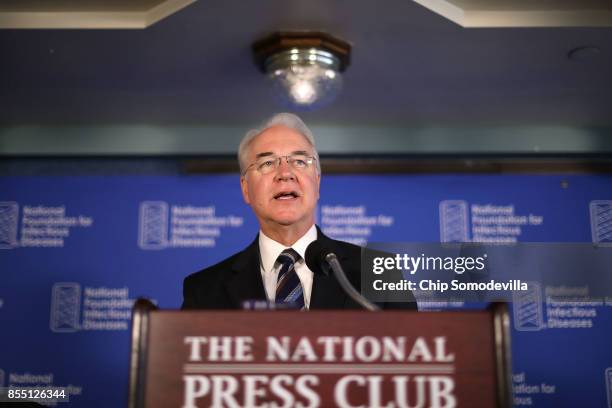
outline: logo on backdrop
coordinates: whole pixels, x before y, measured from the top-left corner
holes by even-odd
[[[131,310],[135,299],[129,299],[129,288],[86,287],[82,290],[80,284],[75,282],[62,282],[53,284],[51,298],[50,323],[51,331],[61,333],[74,332],[84,330],[98,330],[102,331],[127,330],[131,319]]]
[[[81,294],[81,288],[79,284],[75,283],[57,283],[53,285],[52,294],[50,320],[50,327],[53,332],[73,332],[79,330]]]
[[[439,203],[440,231],[440,238],[441,242],[469,242],[468,221],[468,205],[466,201],[460,200],[446,200]]]
[[[139,247],[144,250],[158,250],[168,248],[214,248],[224,229],[242,227],[244,223],[243,217],[233,215],[217,216],[215,206],[171,205],[164,201],[145,201],[140,203],[139,212],[139,220],[138,243]]]
[[[143,249],[162,249],[167,246],[168,228],[168,204],[161,201],[148,201],[140,203],[139,218],[139,246]]]
[[[604,306],[604,301],[588,299],[588,286],[542,286],[535,282],[528,282],[528,290],[513,292],[513,312],[515,329],[519,331],[536,331],[546,329],[562,330],[573,329],[590,329],[595,326],[598,313],[597,308]]]
[[[19,205],[15,202],[0,202],[0,249],[10,249],[17,246],[17,236],[19,213]]]
[[[335,239],[359,245],[366,245],[370,238],[375,228],[391,228],[395,223],[395,217],[390,215],[381,213],[375,214],[368,213],[368,207],[362,204],[356,205],[336,204],[332,205],[327,204],[317,207],[316,222],[320,222],[323,233],[332,237]]]
[[[590,215],[592,238],[593,242],[600,243],[608,243],[612,242],[612,200],[595,200],[590,202]]]
[[[610,367],[605,370],[605,377],[606,385],[608,408],[612,408],[612,367]]]
[[[29,247],[62,248],[75,228],[91,228],[94,221],[93,217],[81,214],[77,215],[67,215],[67,209],[65,205],[59,205],[51,206],[22,204],[21,209],[21,220],[19,219],[20,205],[16,202],[0,202],[0,249],[9,249],[17,247]],[[17,228],[21,221],[21,229]]]
[[[516,330],[521,331],[536,331],[540,330],[544,327],[543,316],[543,305],[542,301],[541,288],[539,284],[535,282],[528,282],[528,290],[524,291],[513,291],[513,303],[514,325]]]
[[[501,205],[472,203],[462,200],[444,200],[439,203],[440,237],[441,242],[469,242],[467,241],[486,243],[517,243],[525,230],[530,227],[538,227],[543,225],[544,220],[543,216],[531,213],[527,214],[517,214],[514,204]]]

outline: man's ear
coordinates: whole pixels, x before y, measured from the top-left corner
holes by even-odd
[[[248,187],[246,179],[246,176],[241,176],[240,181],[243,198],[246,204],[250,205],[250,201],[248,191]]]
[[[321,174],[317,174],[317,200],[320,199],[320,190]]]

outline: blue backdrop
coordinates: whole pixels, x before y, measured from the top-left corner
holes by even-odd
[[[180,308],[182,280],[188,274],[212,264],[247,246],[257,234],[257,221],[242,200],[237,175],[214,175],[210,176],[0,177],[0,386],[17,385],[27,386],[51,384],[71,388],[73,407],[119,407],[127,405],[130,311],[133,300],[141,295],[156,300],[161,308]],[[324,231],[333,237],[358,243],[390,241],[444,241],[467,240],[497,242],[612,242],[612,176],[583,175],[340,175],[323,177],[317,219]],[[612,349],[609,342],[612,331],[612,299],[596,304],[547,303],[543,289],[517,301],[513,316],[513,376],[516,406],[558,407],[563,406],[612,407]],[[422,307],[463,307],[459,304],[422,305]]]

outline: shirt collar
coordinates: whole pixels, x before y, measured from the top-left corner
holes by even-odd
[[[278,242],[268,237],[260,230],[259,237],[259,244],[261,259],[261,264],[265,272],[269,272],[273,270],[276,261],[281,252],[286,249],[289,248]],[[317,239],[317,231],[314,223],[309,230],[291,246],[304,260],[306,250],[309,244]]]

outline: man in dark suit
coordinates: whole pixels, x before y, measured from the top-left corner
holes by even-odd
[[[240,145],[238,155],[241,173],[241,187],[244,200],[253,210],[260,224],[260,232],[251,245],[244,250],[217,264],[189,276],[185,279],[183,289],[183,309],[240,309],[245,301],[260,300],[289,304],[300,309],[331,309],[360,308],[344,292],[333,276],[327,276],[311,271],[304,261],[306,249],[310,243],[316,239],[337,255],[350,282],[359,290],[361,277],[361,247],[328,238],[314,224],[316,204],[319,198],[319,189],[321,176],[319,159],[312,134],[300,118],[291,114],[283,113],[274,116],[261,128],[247,132]],[[379,305],[386,309],[416,309],[416,302],[408,292],[405,296],[406,302],[387,302]]]

